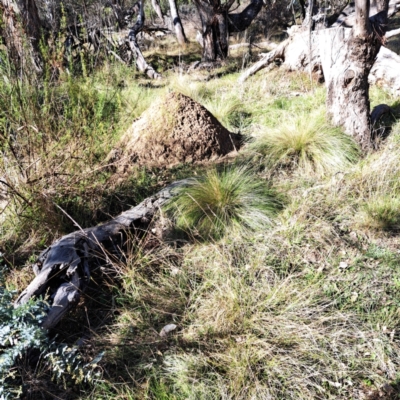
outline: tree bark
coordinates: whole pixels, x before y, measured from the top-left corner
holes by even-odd
[[[82,294],[90,281],[91,269],[99,265],[111,264],[111,258],[121,258],[128,232],[138,235],[147,230],[154,216],[162,206],[177,194],[177,190],[187,184],[189,180],[181,180],[170,185],[131,209],[124,212],[107,223],[91,228],[83,229],[65,236],[55,242],[48,248],[41,253],[33,267],[36,276],[15,302],[15,307],[24,304],[33,298],[50,293],[50,306],[47,317],[41,325],[46,329],[51,329],[60,321],[69,310],[76,306]]]
[[[164,16],[163,14],[158,0],[151,0],[151,2],[152,6],[158,17],[161,21],[163,24],[164,22]]]
[[[248,28],[261,10],[263,5],[263,0],[251,0],[250,4],[240,13],[236,13],[228,14],[228,28],[230,33],[237,32],[241,32]]]
[[[368,35],[369,25],[363,21],[356,31],[346,28],[336,28],[328,29],[320,33],[320,52],[322,65],[327,91],[327,110],[334,124],[343,127],[345,132],[354,137],[364,150],[369,150],[371,143],[371,132],[368,76],[380,47],[380,41],[373,35]],[[365,9],[360,9],[361,13],[365,13]]]
[[[199,13],[202,24],[202,32],[203,52],[202,61],[210,62],[227,58],[229,45],[228,42],[229,33],[236,32],[240,32],[248,28],[261,9],[263,2],[262,0],[252,0],[250,4],[240,13],[232,14],[228,14],[230,8],[233,4],[235,0],[230,0],[222,6],[220,0],[213,1],[201,0],[194,0]]]
[[[228,34],[226,22],[227,15],[227,11],[223,10],[217,10],[214,6],[203,0],[194,0],[199,13],[202,25],[203,50],[202,61],[206,62],[210,62],[218,60],[222,60],[226,58],[228,54]]]
[[[42,68],[39,53],[39,44],[41,32],[41,25],[36,4],[34,0],[0,0],[0,4],[2,15],[2,25],[0,28],[1,36],[3,37],[8,50],[11,57],[21,70],[26,68],[32,71],[40,72]]]
[[[169,0],[170,9],[171,15],[171,19],[174,26],[175,32],[178,42],[181,46],[185,46],[185,45],[188,41],[185,34],[184,30],[178,11],[176,3],[176,0]]]
[[[145,17],[144,12],[143,4],[144,0],[140,0],[140,8],[138,14],[137,20],[134,26],[130,30],[128,35],[129,45],[136,59],[136,64],[139,70],[140,71],[145,73],[152,79],[160,79],[161,75],[156,72],[153,67],[148,64],[145,59],[141,51],[137,41],[137,34],[143,29]]]
[[[262,54],[262,59],[243,72],[238,81],[242,83],[250,77],[262,69],[267,67],[273,62],[278,60],[282,63],[282,67],[292,71],[308,71],[310,63],[308,51],[308,33],[304,32],[300,32],[295,34],[284,42],[268,53]],[[368,80],[370,84],[377,84],[383,86],[393,94],[400,97],[400,67],[400,56],[387,48],[382,46],[379,51],[377,57],[369,75]],[[318,31],[314,31],[312,36],[313,48],[311,64],[314,72],[321,69],[320,41],[319,36],[325,34],[323,29]],[[326,46],[325,40],[321,40],[323,46]]]
[[[382,11],[369,19],[370,4],[369,0],[355,0],[355,26],[351,29],[341,27],[324,30],[320,37],[320,53],[327,91],[327,110],[334,124],[343,127],[345,132],[354,137],[364,151],[371,147],[372,143],[368,77],[382,43],[388,7],[380,4],[386,11]]]

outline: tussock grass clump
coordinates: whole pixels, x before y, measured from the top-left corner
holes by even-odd
[[[362,225],[372,227],[370,228],[387,231],[398,231],[400,228],[400,197],[393,197],[389,195],[386,195],[381,197],[378,196],[372,197],[366,202],[363,208],[365,213]]]
[[[228,229],[251,230],[263,228],[271,224],[271,218],[280,208],[281,204],[266,182],[259,179],[250,169],[243,167],[230,167],[219,171],[215,169],[208,171],[205,177],[193,180],[189,187],[183,190],[177,198],[168,208],[173,211],[179,228],[191,232],[204,238],[220,238]]]
[[[272,167],[287,167],[293,169],[300,169],[307,173],[314,172],[318,174],[322,174],[328,172],[335,172],[344,168],[357,161],[359,153],[357,146],[351,137],[342,133],[339,128],[332,127],[326,122],[324,117],[320,112],[313,115],[305,114],[295,115],[290,117],[274,128],[267,130],[257,138],[255,142],[251,145],[251,149],[263,155],[267,164]]]

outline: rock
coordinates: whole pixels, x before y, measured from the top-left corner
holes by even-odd
[[[162,337],[165,337],[171,332],[177,328],[177,325],[173,324],[169,324],[165,326],[164,326],[160,332],[160,334],[158,334]]]

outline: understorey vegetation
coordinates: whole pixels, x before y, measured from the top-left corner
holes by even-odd
[[[151,81],[132,65],[122,62],[110,52],[94,53],[77,50],[70,65],[54,68],[57,53],[41,42],[39,51],[46,56],[41,74],[33,75],[15,67],[2,47],[0,69],[0,399],[149,399],[153,400],[344,399],[397,399],[400,392],[400,104],[397,97],[381,86],[370,87],[371,108],[385,102],[391,111],[377,121],[372,147],[366,152],[356,139],[331,123],[326,106],[327,91],[319,76],[305,72],[284,70],[277,63],[237,84],[245,68],[261,49],[252,45],[253,26],[235,40],[240,46],[230,49],[228,59],[210,68],[190,68],[191,62],[206,55],[186,30],[187,43],[179,49],[171,35],[143,47],[143,55],[164,78]],[[86,228],[100,226],[178,181],[183,183],[159,209],[151,222],[146,214],[137,226],[119,232],[119,240],[98,244],[96,261],[90,265],[90,278],[72,310],[48,331],[42,327],[56,297],[55,275],[46,291],[16,308],[13,304],[41,270],[42,251],[56,245],[55,241],[72,232],[88,239]],[[229,132],[231,152],[195,163],[168,163],[168,153],[158,149],[157,158],[128,156],[129,130],[140,132],[141,123],[152,127],[150,136],[164,135],[163,147],[183,151],[177,131],[187,144],[195,126],[178,112],[191,106],[186,96],[204,106],[220,124],[215,132]],[[294,20],[304,19],[299,5],[293,4]],[[160,114],[144,113],[158,100]],[[209,126],[217,126],[205,111],[199,114]],[[163,104],[163,99],[180,98],[181,105]],[[197,148],[191,146],[186,159],[193,159]],[[58,270],[66,284],[69,271]],[[88,260],[82,249],[75,249],[80,258]],[[293,16],[284,8],[285,22]],[[257,24],[266,16],[260,14]]]

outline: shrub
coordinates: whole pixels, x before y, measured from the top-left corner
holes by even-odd
[[[230,167],[219,171],[215,169],[208,171],[204,178],[194,179],[188,187],[184,189],[168,208],[174,212],[178,227],[196,234],[204,238],[220,238],[229,229],[248,229],[252,230],[264,228],[271,223],[271,217],[279,210],[281,203],[265,181],[260,179],[250,170],[244,167]]]
[[[13,368],[28,351],[36,349],[40,351],[43,357],[47,361],[46,365],[52,372],[54,378],[58,380],[69,378],[77,383],[84,382],[91,382],[99,375],[93,371],[103,354],[98,355],[92,362],[86,363],[75,347],[71,348],[62,343],[58,344],[47,336],[46,331],[42,329],[40,325],[46,315],[47,304],[39,300],[31,300],[26,304],[15,308],[13,304],[14,292],[6,290],[3,279],[3,271],[0,267],[0,390],[0,399],[3,400],[19,398],[22,392],[21,380],[18,374],[18,368]]]
[[[12,300],[14,293],[7,290],[3,284],[3,280],[2,271],[0,270],[0,347],[1,351],[0,360],[0,399],[7,399],[16,398],[21,394],[19,386],[11,383],[14,377],[15,373],[12,369],[17,359],[29,349],[34,348],[41,348],[42,344],[47,341],[46,333],[40,327],[40,323],[45,315],[45,304],[41,302],[31,302],[15,309]]]
[[[251,148],[265,157],[267,165],[274,167],[288,167],[294,169],[299,168],[303,170],[307,173],[312,172],[319,174],[339,171],[358,160],[359,149],[351,137],[342,133],[339,128],[333,127],[327,124],[323,115],[315,115],[301,114],[292,117],[272,129],[266,131],[256,139]]]

